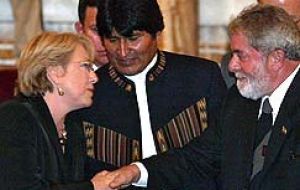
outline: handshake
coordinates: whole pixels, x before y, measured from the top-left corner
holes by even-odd
[[[95,175],[91,180],[95,190],[112,190],[121,189],[125,188],[129,186],[133,183],[138,181],[140,177],[141,174],[139,168],[134,164],[126,166],[125,166],[117,170],[109,172],[107,171],[103,171]]]

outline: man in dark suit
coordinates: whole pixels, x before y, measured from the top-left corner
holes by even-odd
[[[211,61],[195,57],[172,53],[159,50],[157,46],[157,39],[164,26],[162,14],[156,0],[112,0],[105,3],[100,3],[98,7],[99,13],[97,17],[97,28],[103,39],[109,56],[110,64],[103,66],[97,71],[100,81],[95,88],[94,102],[91,108],[82,110],[80,114],[84,121],[85,128],[88,138],[88,151],[90,156],[117,166],[122,166],[137,160],[165,152],[171,149],[182,147],[196,137],[203,133],[207,127],[214,124],[219,116],[221,103],[224,96],[226,88],[217,64]],[[185,189],[190,189],[195,183],[184,183]]]
[[[222,110],[219,125],[209,127],[204,134],[180,150],[170,151],[168,153],[147,159],[138,164],[127,166],[111,174],[116,175],[115,180],[111,183],[111,187],[119,187],[136,181],[142,186],[141,180],[147,180],[144,184],[151,188],[175,189],[195,174],[198,178],[197,183],[202,184],[206,180],[218,177],[220,181],[220,188],[226,190],[258,189],[269,190],[288,190],[299,189],[300,185],[300,78],[299,70],[300,56],[300,39],[299,30],[292,17],[287,14],[283,9],[268,5],[257,5],[249,7],[230,23],[229,28],[230,39],[233,56],[228,68],[234,73],[237,79],[237,87],[231,88]],[[263,128],[268,128],[264,132],[260,132]]]

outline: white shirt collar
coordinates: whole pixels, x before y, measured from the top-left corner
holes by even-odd
[[[297,67],[285,81],[281,83],[269,97],[268,96],[264,96],[262,99],[260,107],[259,115],[261,114],[262,106],[263,101],[267,98],[269,98],[269,101],[271,106],[273,110],[273,125],[277,116],[282,102],[285,96],[285,95],[289,88],[292,82],[300,67],[300,65],[297,66]]]
[[[149,70],[154,66],[157,61],[158,57],[157,52],[151,61],[143,71],[135,75],[130,76],[126,75],[124,76],[127,78],[133,81],[134,82],[136,82],[140,80],[145,80],[145,78]]]

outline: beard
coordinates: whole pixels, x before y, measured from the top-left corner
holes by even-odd
[[[262,97],[268,93],[271,87],[271,78],[268,74],[264,69],[265,68],[258,68],[256,73],[253,75],[246,74],[240,72],[236,73],[237,81],[237,87],[240,93],[243,97],[248,98],[254,100],[256,100]]]

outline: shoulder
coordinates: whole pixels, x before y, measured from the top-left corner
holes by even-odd
[[[217,63],[213,61],[209,60],[199,57],[192,56],[174,53],[168,52],[162,52],[165,56],[166,62],[166,69],[170,71],[170,70],[176,72],[174,73],[180,74],[184,76],[186,75],[190,75],[193,77],[201,77],[199,78],[213,77],[211,76],[222,78],[220,69]]]
[[[176,76],[182,78],[180,77],[184,77],[193,78],[193,80],[211,80],[222,79],[220,68],[216,62],[199,57],[192,56],[174,53],[168,52],[166,52],[162,51],[164,57],[165,55],[166,63],[166,69],[168,73],[172,73]]]
[[[175,53],[171,52],[162,51],[166,58],[166,62],[171,62],[175,64],[187,63],[190,67],[195,67],[211,69],[215,69],[219,68],[218,64],[215,62],[214,61],[199,57],[182,54]]]
[[[29,112],[25,106],[23,104],[21,100],[17,99],[12,99],[14,100],[10,100],[1,104],[0,105],[0,115],[4,115],[11,116],[11,115],[16,117],[20,117],[29,113]],[[3,119],[6,117],[0,117]]]
[[[28,130],[27,126],[29,127],[32,122],[33,118],[31,114],[27,108],[26,108],[22,102],[22,100],[16,99],[10,101],[2,103],[0,106],[0,130],[19,130],[24,129]]]

